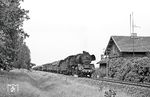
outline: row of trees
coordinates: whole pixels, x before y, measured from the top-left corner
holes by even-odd
[[[30,51],[28,47],[27,46],[24,41],[29,36],[28,34],[24,32],[23,27],[23,23],[24,21],[29,19],[29,16],[27,15],[29,11],[21,8],[20,3],[24,0],[0,0],[0,67],[4,69],[4,70],[8,70],[12,68],[12,67],[19,68],[26,68],[30,67]]]

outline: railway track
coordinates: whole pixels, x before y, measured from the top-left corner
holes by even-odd
[[[150,88],[150,83],[141,83],[131,82],[121,81],[112,79],[104,78],[103,79],[101,78],[97,79],[99,78],[90,78],[90,79],[102,81],[108,82],[121,84],[128,85],[137,86],[141,87]],[[57,72],[56,74],[58,74]]]
[[[147,88],[150,88],[150,83],[140,83],[132,82],[122,81],[111,79],[105,78],[101,79],[103,78],[100,79],[96,78],[88,78],[91,79],[101,81],[114,83],[128,85],[135,86]],[[82,77],[81,76],[81,78],[82,78]],[[84,76],[84,78],[85,78],[85,77]]]
[[[150,88],[150,83],[143,83],[129,82],[122,81],[110,79],[103,78],[105,79],[93,79],[96,80],[108,82],[121,84],[128,85],[137,86],[141,87]]]

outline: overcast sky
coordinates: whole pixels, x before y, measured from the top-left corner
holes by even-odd
[[[115,35],[123,35],[130,36],[130,13],[134,11],[134,16],[135,24],[142,27],[140,29],[136,29],[135,32],[140,36],[150,36],[150,8],[150,4],[149,0],[92,0],[23,0],[22,7],[30,11],[29,15],[31,19],[24,23],[24,29],[30,36],[26,41],[31,51],[32,62],[38,65],[51,62],[58,60],[63,59],[70,55],[81,53],[84,50],[90,53],[95,55],[97,59],[94,63],[98,62],[100,59],[100,55],[102,54],[108,43],[110,36]]]

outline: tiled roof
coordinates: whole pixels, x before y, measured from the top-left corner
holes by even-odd
[[[131,36],[111,36],[110,40],[111,39],[112,39],[118,48],[120,52],[133,52],[133,48],[134,48],[134,52],[149,52],[150,50],[150,37],[143,37],[139,36],[134,38],[131,38]],[[108,49],[108,46],[107,47]]]

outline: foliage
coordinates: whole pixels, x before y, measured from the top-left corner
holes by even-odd
[[[106,76],[106,71],[101,70],[103,69],[96,68],[93,74],[92,73],[92,78],[95,78],[93,79],[98,78],[102,78]]]
[[[116,58],[110,59],[109,65],[110,63],[109,72],[109,76],[113,78],[125,81],[140,82],[150,82],[150,58],[146,57],[142,57],[141,59],[141,57],[127,58],[119,57],[121,58]]]
[[[22,68],[29,69],[30,67],[30,60],[31,62],[30,55],[30,51],[28,47],[24,42],[21,46],[17,57],[18,57],[18,60],[14,63],[16,63],[14,67],[18,68]]]
[[[116,96],[116,92],[114,90],[110,89],[107,91],[105,91],[104,97],[115,97]]]
[[[24,39],[29,36],[28,34],[24,32],[23,27],[23,21],[29,19],[28,15],[27,14],[29,11],[26,10],[21,8],[20,3],[20,2],[24,0],[0,0],[0,35],[0,43],[1,41],[0,48],[0,67],[6,69],[6,70],[11,67],[13,66],[14,62],[18,59],[18,55],[20,47],[23,43]]]

